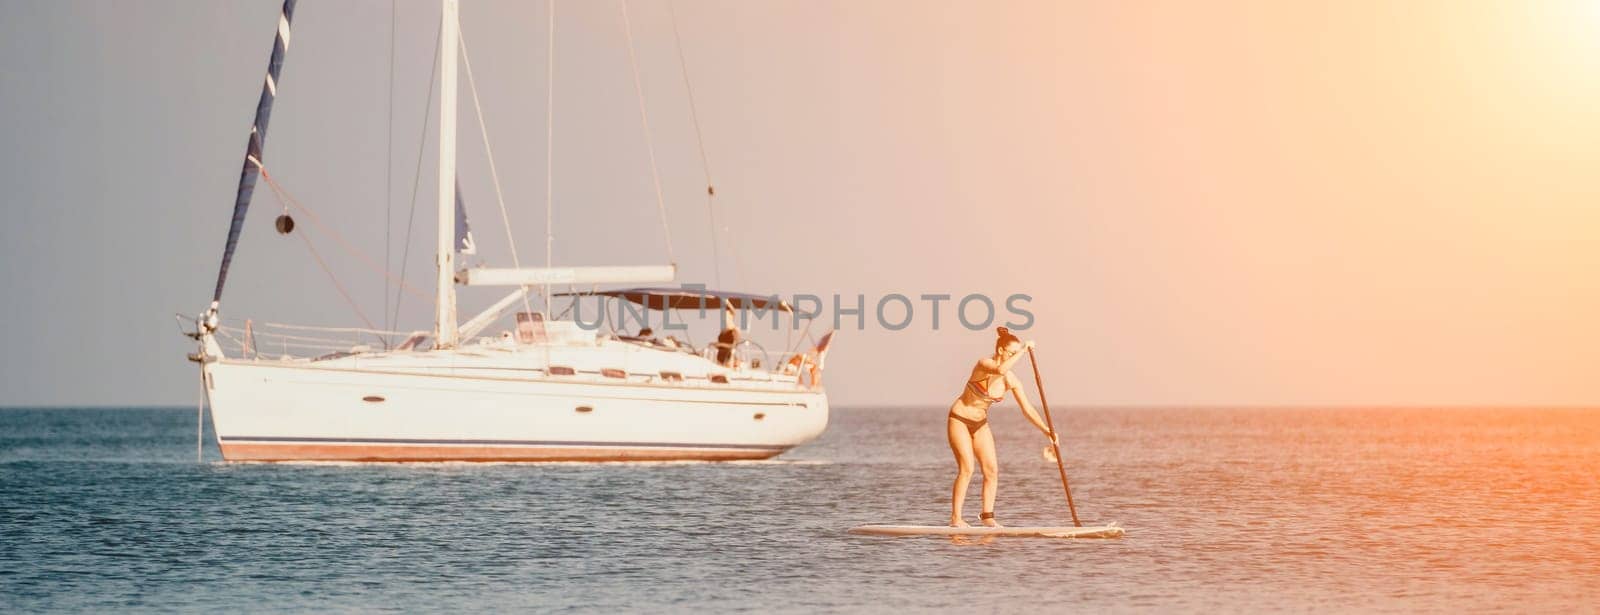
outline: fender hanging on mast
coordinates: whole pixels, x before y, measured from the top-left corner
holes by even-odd
[[[257,107],[247,146],[246,156],[241,170],[233,213],[219,270],[212,303],[210,310],[213,315],[222,295],[230,264],[233,257],[262,164],[265,138],[276,93],[277,84],[285,53],[290,40],[290,24],[297,0],[284,0],[266,76]]]

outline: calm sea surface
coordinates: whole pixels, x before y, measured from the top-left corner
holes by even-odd
[[[536,610],[569,611],[1065,611],[1437,611],[1598,612],[1600,598],[1600,410],[1173,410],[1169,409],[1057,410],[1076,500],[1085,523],[1118,522],[1129,530],[1121,540],[998,539],[987,542],[853,536],[844,530],[865,523],[943,523],[954,466],[943,438],[943,409],[837,409],[824,437],[769,463],[626,465],[592,464],[223,464],[208,441],[205,464],[194,462],[194,409],[0,410],[0,611],[352,611]],[[1008,524],[1062,524],[1067,517],[1054,467],[1039,455],[1044,442],[1009,404],[997,410],[1002,479],[998,511]],[[968,517],[977,513],[976,479]]]

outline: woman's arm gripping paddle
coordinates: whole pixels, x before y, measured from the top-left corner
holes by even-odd
[[[1014,398],[1027,419],[1055,445],[1057,438],[1045,421],[1031,404],[1027,395],[1021,386],[1021,381],[1014,374],[1006,372],[1006,385],[1012,392]]]

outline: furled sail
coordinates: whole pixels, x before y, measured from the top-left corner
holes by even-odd
[[[476,254],[475,242],[470,230],[459,180],[455,184],[455,233],[454,248],[457,253],[470,255]]]
[[[247,146],[247,150],[238,185],[233,213],[213,297],[213,311],[221,297],[231,261],[234,254],[262,163],[266,133],[276,92],[277,83],[287,47],[290,41],[290,24],[297,0],[284,0],[265,81],[258,103]]]

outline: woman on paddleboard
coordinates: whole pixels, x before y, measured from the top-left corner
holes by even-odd
[[[953,486],[950,525],[954,527],[969,527],[962,517],[963,502],[976,464],[983,473],[981,522],[993,528],[1002,526],[995,520],[994,509],[998,480],[998,473],[994,439],[988,420],[989,408],[1003,400],[1006,391],[1010,391],[1028,420],[1054,442],[1046,423],[1040,418],[1022,390],[1020,380],[1011,373],[1011,368],[1021,357],[1023,352],[1036,346],[1033,341],[1023,342],[1004,327],[998,327],[994,355],[982,359],[975,365],[961,394],[950,408],[947,420],[947,436],[958,465],[958,472]]]

